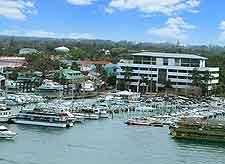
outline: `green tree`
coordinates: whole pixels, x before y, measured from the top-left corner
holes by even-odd
[[[172,85],[171,81],[172,80],[168,79],[165,84],[164,89],[165,87],[166,95],[167,95],[169,90],[173,88]]]
[[[199,87],[201,87],[202,83],[201,79],[202,79],[200,72],[195,68],[194,70],[193,68],[192,77],[192,86]]]
[[[203,95],[208,96],[208,94],[209,82],[211,82],[211,79],[212,77],[209,71],[205,72],[202,76],[202,80],[201,78],[202,84],[201,82],[202,85],[201,86],[203,94]]]
[[[140,80],[138,88],[139,86],[139,89],[142,84],[142,89],[144,89],[140,92],[146,93],[148,90],[149,81],[148,78],[142,75]]]
[[[133,72],[132,68],[128,67],[125,67],[124,70],[124,78],[126,82],[126,88],[128,91],[130,82],[130,77],[132,76],[132,72]]]
[[[125,90],[127,86],[125,80],[119,80],[117,84],[117,89],[120,90]]]
[[[115,87],[116,85],[116,75],[109,75],[107,78],[107,83],[110,87],[111,86]]]

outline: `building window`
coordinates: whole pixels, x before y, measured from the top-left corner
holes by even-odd
[[[180,66],[180,59],[176,58],[175,59],[175,66]]]
[[[139,76],[139,74],[133,73],[132,76]]]
[[[149,77],[157,77],[157,75],[156,74],[153,74],[149,75]]]
[[[187,70],[180,70],[177,72],[182,73],[187,73]]]
[[[143,70],[148,71],[148,68],[140,68],[140,70]]]
[[[187,79],[187,77],[185,76],[178,76],[178,79]]]
[[[134,67],[131,69],[135,70],[139,70],[139,68],[138,67]]]
[[[178,76],[169,75],[168,78],[171,78],[176,79],[177,77]]]
[[[176,84],[181,85],[187,85],[189,83],[179,82]]]
[[[157,69],[155,68],[150,68],[149,71],[157,71]]]
[[[156,57],[153,57],[151,58],[152,62],[151,64],[154,65],[156,65]]]
[[[163,58],[163,65],[168,65],[168,58]]]
[[[142,64],[142,56],[134,56],[134,64]]]
[[[188,67],[189,67],[191,62],[190,63],[190,59],[184,58],[182,58],[181,61],[181,66]]]
[[[191,67],[199,67],[200,65],[200,60],[198,59],[191,59]]]
[[[143,64],[151,64],[151,57],[147,56],[144,56],[143,59]]]
[[[170,69],[167,71],[172,72],[177,72],[177,70],[175,69]]]

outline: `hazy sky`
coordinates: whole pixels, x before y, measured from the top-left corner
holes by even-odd
[[[68,38],[94,38],[116,40],[144,41],[151,42],[162,42],[166,41],[175,43],[179,39],[181,43],[192,44],[221,44],[225,43],[225,0],[0,0],[0,34],[30,36]]]

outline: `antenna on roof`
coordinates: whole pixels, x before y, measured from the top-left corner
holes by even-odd
[[[181,53],[182,51],[181,47],[180,40],[177,40],[176,47],[176,53]]]
[[[180,42],[181,41],[177,40],[176,47],[179,48],[180,46]]]

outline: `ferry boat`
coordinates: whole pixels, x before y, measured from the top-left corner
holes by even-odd
[[[170,127],[170,134],[171,134],[173,138],[184,139],[191,139],[204,140],[225,142],[225,121],[217,120],[210,120],[202,118],[191,117],[185,116],[187,117],[181,117],[177,123],[175,125],[171,126]]]
[[[16,133],[9,130],[7,130],[9,129],[4,126],[0,126],[0,138],[12,138],[16,136]]]
[[[12,113],[11,109],[6,106],[6,104],[0,103],[0,122],[9,122],[7,121],[11,118],[9,117],[12,117]]]
[[[40,109],[41,108],[36,108],[32,110],[27,109],[21,110],[16,116],[16,117],[11,119],[11,122],[18,124],[37,125],[41,126],[54,127],[63,128],[68,127],[72,127],[74,123],[74,117],[71,113],[67,112],[56,112],[48,110]]]

